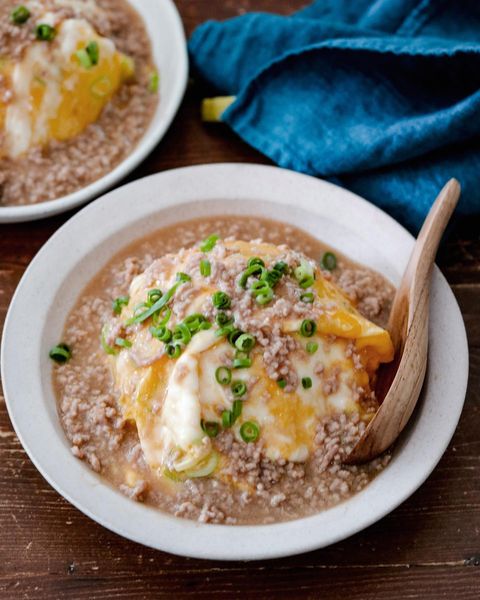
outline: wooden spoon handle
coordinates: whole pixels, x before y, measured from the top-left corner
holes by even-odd
[[[411,327],[420,306],[428,303],[431,273],[440,241],[458,201],[460,194],[460,183],[452,177],[442,189],[431,208],[419,234],[395,298],[390,315],[388,328],[397,351],[401,350],[402,344]]]

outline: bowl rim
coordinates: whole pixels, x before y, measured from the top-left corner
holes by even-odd
[[[376,233],[399,239],[410,249],[414,238],[388,215],[365,200],[328,182],[275,167],[246,164],[212,164],[175,169],[141,179],[113,191],[86,207],[63,225],[41,249],[24,274],[13,297],[6,319],[2,338],[1,365],[6,405],[17,435],[35,466],[52,486],[82,512],[109,529],[129,539],[157,549],[184,556],[222,560],[257,560],[292,555],[323,547],[346,538],[369,526],[393,510],[420,487],[436,466],[452,437],[463,407],[468,377],[468,348],[464,323],[457,303],[444,277],[436,266],[433,281],[432,321],[442,322],[442,329],[432,337],[430,363],[439,361],[438,351],[451,352],[456,360],[456,372],[450,367],[448,374],[451,383],[438,398],[431,397],[439,383],[437,371],[428,380],[426,394],[390,465],[362,491],[343,503],[309,517],[275,524],[233,526],[204,524],[174,517],[151,507],[134,503],[100,479],[81,461],[65,455],[66,444],[58,439],[46,438],[63,454],[52,463],[29,419],[33,418],[20,409],[23,398],[44,392],[38,380],[32,387],[27,378],[19,376],[17,343],[21,342],[23,333],[19,315],[25,314],[23,304],[35,288],[35,276],[46,270],[55,278],[56,270],[48,270],[51,257],[58,255],[78,229],[98,220],[105,209],[115,202],[118,220],[126,227],[127,221],[171,207],[198,201],[206,190],[221,190],[226,200],[237,200],[250,189],[252,202],[259,197],[258,183],[262,181],[269,190],[263,192],[275,204],[292,189],[302,192],[297,204],[308,203],[308,195],[329,195],[329,206],[310,206],[311,213],[322,214],[322,210],[335,211],[339,201],[349,204],[350,214],[363,214],[365,219],[377,220]],[[397,479],[393,465],[399,462],[399,457],[411,467],[414,475]],[[95,490],[95,499],[90,501],[78,483]],[[136,198],[134,215],[128,201],[133,192]],[[438,419],[435,425],[436,437],[431,435],[431,418]],[[439,334],[450,341],[447,349],[438,338]],[[102,231],[97,241],[107,239],[109,231]],[[122,215],[121,206],[125,202],[129,215]],[[131,514],[127,523],[123,517],[125,509]],[[64,461],[63,470],[58,472],[58,460]],[[449,319],[440,318],[446,309]],[[419,451],[423,461],[415,460]],[[27,332],[32,342],[32,332],[30,327]],[[32,349],[38,345],[33,337]]]
[[[169,97],[168,105],[162,104],[165,109],[165,115],[154,124],[154,116],[150,125],[136,145],[131,153],[104,176],[71,193],[52,200],[32,204],[9,206],[0,206],[0,223],[11,223],[33,221],[53,216],[78,207],[98,197],[111,189],[142,163],[164,136],[171,124],[179,108],[184,95],[188,79],[188,73],[189,65],[186,38],[185,33],[180,15],[173,0],[162,0],[158,7],[163,13],[176,39],[175,50],[178,54],[179,66],[174,85],[169,88]],[[141,4],[143,0],[126,0],[143,17],[141,10]],[[160,102],[155,110],[159,110]]]

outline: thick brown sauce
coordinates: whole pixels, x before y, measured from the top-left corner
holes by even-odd
[[[313,461],[300,476],[295,466],[285,475],[286,467],[278,468],[277,475],[285,477],[261,497],[242,502],[239,493],[221,484],[221,489],[213,489],[211,480],[198,480],[179,489],[177,496],[172,495],[172,484],[155,476],[144,462],[134,425],[122,422],[105,357],[99,343],[99,334],[102,325],[111,315],[111,299],[127,292],[131,279],[149,265],[153,259],[192,245],[214,232],[225,238],[230,236],[246,240],[261,239],[276,244],[285,244],[319,261],[326,250],[332,250],[303,231],[285,224],[260,218],[215,217],[187,221],[161,230],[132,244],[113,258],[85,288],[67,320],[63,340],[73,348],[73,358],[65,365],[54,369],[54,383],[58,400],[58,409],[63,426],[77,456],[84,459],[109,482],[131,496],[145,501],[163,510],[191,518],[224,523],[265,523],[296,518],[317,512],[347,498],[365,485],[388,461],[388,457],[358,468],[344,469],[337,465],[331,473],[319,475]],[[373,303],[378,314],[371,319],[380,324],[385,324],[394,290],[382,276],[352,262],[335,251],[338,266],[332,277],[341,282],[345,279],[366,309]],[[262,469],[259,457],[243,457],[247,461],[256,462],[258,469]],[[361,292],[370,280],[371,298]],[[202,505],[206,497],[211,501],[211,511]],[[286,494],[287,500],[276,504],[279,494]],[[361,284],[356,288],[351,277],[356,277]]]

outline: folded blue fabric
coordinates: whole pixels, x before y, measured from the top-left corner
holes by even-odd
[[[465,215],[480,213],[480,6],[479,0],[331,0],[319,0],[305,9],[287,17],[263,13],[252,13],[223,22],[209,21],[195,30],[189,42],[191,61],[197,72],[224,94],[238,97],[222,117],[241,137],[281,166],[329,179],[360,194],[386,210],[413,231],[418,230],[440,188],[451,176],[459,179],[464,189],[458,212]]]

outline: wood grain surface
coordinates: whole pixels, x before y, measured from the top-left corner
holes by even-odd
[[[308,598],[365,600],[417,598],[459,600],[480,598],[480,219],[471,219],[456,226],[442,250],[438,261],[458,299],[467,327],[471,355],[470,379],[465,408],[456,435],[434,473],[414,495],[390,515],[354,537],[323,550],[281,560],[247,563],[228,563],[184,559],[142,547],[105,530],[75,509],[47,484],[26,456],[11,427],[3,398],[0,394],[0,598],[82,599],[207,598]],[[231,161],[267,163],[266,159],[249,148],[222,125],[203,125],[199,119],[199,100],[210,91],[197,82],[191,84],[175,122],[160,145],[131,179],[173,167],[209,162]],[[0,226],[0,326],[19,279],[38,249],[71,214],[36,223]],[[305,4],[297,0],[178,0],[187,33],[206,18],[224,18],[252,10],[267,10],[286,13]]]

